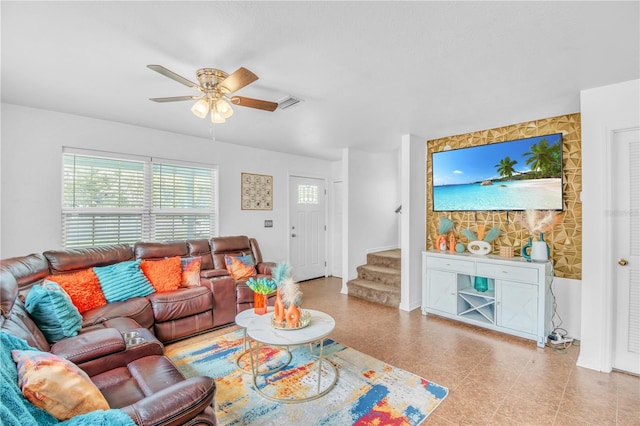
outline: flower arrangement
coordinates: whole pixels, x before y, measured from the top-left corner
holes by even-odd
[[[274,281],[265,277],[256,278],[252,277],[247,280],[246,284],[249,288],[256,293],[265,295],[275,292],[277,287],[275,281]]]
[[[562,214],[553,210],[525,210],[521,219],[521,224],[532,236],[542,234],[553,229],[562,219]]]
[[[291,269],[289,264],[285,262],[280,262],[272,269],[271,274],[277,288],[276,300],[274,304],[274,312],[273,323],[279,328],[297,328],[301,327],[301,311],[300,307],[302,300],[302,295],[299,284],[295,282],[291,275]]]

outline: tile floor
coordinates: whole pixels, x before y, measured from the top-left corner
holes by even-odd
[[[424,317],[419,309],[406,312],[340,294],[341,281],[335,277],[302,282],[303,307],[328,312],[336,321],[336,329],[329,337],[393,365],[407,370],[448,388],[451,393],[423,425],[640,425],[640,378],[619,372],[601,373],[575,366],[580,347],[574,345],[561,353],[550,348],[537,348],[535,342],[471,326],[430,315]]]

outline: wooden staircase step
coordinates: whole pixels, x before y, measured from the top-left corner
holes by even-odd
[[[400,288],[358,278],[351,280],[347,283],[349,296],[353,296],[376,303],[392,307],[398,308],[400,303]]]

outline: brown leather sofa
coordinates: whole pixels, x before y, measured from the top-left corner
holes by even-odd
[[[183,287],[171,292],[154,293],[145,297],[137,297],[95,308],[83,313],[83,327],[100,326],[104,321],[121,317],[131,318],[141,326],[148,329],[163,343],[173,342],[233,323],[238,312],[253,307],[253,293],[246,285],[246,279],[236,281],[230,277],[225,266],[224,255],[252,255],[259,278],[270,276],[270,269],[275,263],[264,262],[257,241],[246,236],[227,236],[205,239],[170,242],[139,242],[132,245],[114,245],[56,251],[45,251],[43,255],[35,254],[17,258],[2,260],[3,264],[39,262],[39,280],[49,275],[64,274],[96,266],[104,266],[128,260],[141,259],[153,260],[176,256],[183,257],[201,257],[200,286]],[[20,287],[25,290],[35,282],[23,282]]]
[[[84,370],[103,395],[112,409],[121,409],[138,425],[218,425],[212,405],[216,390],[215,381],[208,377],[197,377],[185,379],[170,360],[163,355],[164,347],[146,328],[141,328],[133,319],[119,318],[105,321],[99,326],[85,328],[76,336],[61,340],[51,346],[28,314],[21,297],[19,283],[36,282],[44,276],[47,269],[42,269],[44,258],[36,256],[10,262],[3,261],[0,271],[0,329],[24,340],[32,347],[41,351],[50,352],[71,361]],[[134,345],[128,345],[123,337],[123,333],[136,330],[143,341]]]
[[[0,329],[19,337],[35,348],[67,358],[85,370],[102,392],[112,408],[121,408],[139,424],[216,424],[215,415],[210,406],[215,392],[215,385],[210,378],[194,378],[185,380],[168,358],[164,357],[164,344],[202,333],[234,322],[236,313],[253,307],[253,293],[244,279],[236,281],[227,273],[224,255],[251,255],[259,277],[269,276],[274,263],[264,262],[257,241],[243,235],[163,243],[139,242],[133,245],[116,245],[64,250],[55,250],[0,261],[0,306],[1,310]],[[82,329],[79,335],[50,345],[26,311],[24,301],[29,289],[47,277],[134,259],[161,259],[174,256],[185,257],[201,256],[200,286],[183,287],[166,293],[153,293],[145,297],[137,297],[88,310],[82,314]],[[144,338],[141,344],[128,346],[121,335],[130,331],[136,331]]]

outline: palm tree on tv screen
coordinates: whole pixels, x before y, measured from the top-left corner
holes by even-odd
[[[524,164],[531,166],[531,168],[539,177],[550,177],[559,175],[561,167],[560,168],[561,149],[560,144],[549,145],[547,139],[543,139],[537,144],[535,143],[530,146],[530,151],[523,153],[522,155],[527,158]]]
[[[512,160],[508,155],[506,157],[500,160],[499,163],[494,166],[499,174],[503,177],[511,178],[515,172],[514,165],[517,164],[517,160]]]

